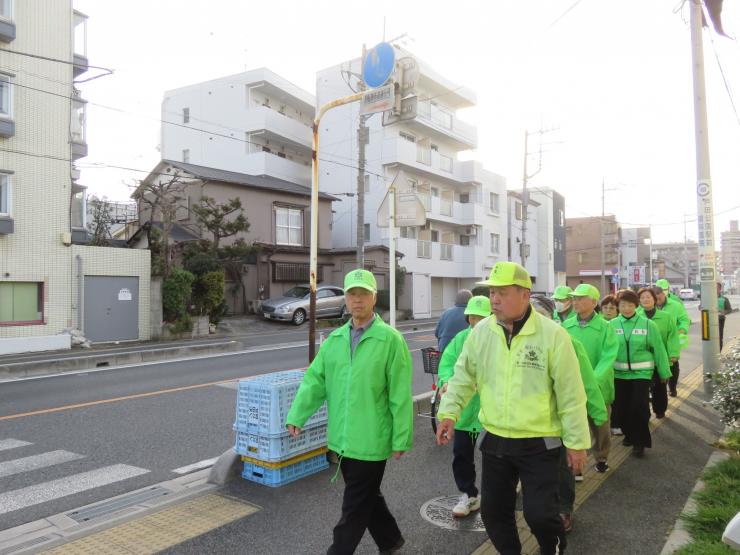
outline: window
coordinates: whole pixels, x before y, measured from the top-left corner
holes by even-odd
[[[559,210],[559,218],[560,226],[564,227],[565,225],[564,210],[560,209]]]
[[[493,233],[490,234],[491,246],[491,253],[494,254],[498,254],[499,252],[500,242],[500,238],[499,234]]]
[[[0,174],[0,214],[7,215],[10,213],[10,176],[7,174]]]
[[[13,19],[13,0],[0,0],[0,18],[5,20],[9,20],[9,21]]]
[[[440,167],[443,171],[452,172],[453,162],[451,157],[439,154],[440,163]]]
[[[277,156],[280,158],[286,158],[286,154],[283,152],[277,152]]]
[[[584,252],[579,252],[577,255],[578,262],[579,264],[583,264],[586,258],[586,253]]]
[[[190,122],[190,111],[189,107],[184,107],[182,110],[182,115],[183,123],[186,124]]]
[[[261,151],[262,149],[262,152],[270,153],[272,152],[270,148],[265,146],[262,146]]]
[[[465,204],[470,202],[470,198],[469,193],[461,193],[459,196],[459,201],[461,204]]]
[[[364,192],[369,194],[370,190],[370,175],[365,173],[364,178]]]
[[[435,187],[431,187],[431,196],[434,197],[439,197],[439,189]]]
[[[31,282],[0,282],[0,324],[20,324],[43,323],[43,284]]]
[[[364,240],[366,241],[370,241],[371,235],[370,224],[365,222],[364,227]]]
[[[431,230],[431,241],[436,243],[439,242],[439,231],[435,230]]]
[[[276,207],[276,244],[302,246],[303,242],[303,210],[281,207]]]
[[[463,246],[469,246],[470,244],[470,237],[466,235],[461,235],[460,238],[460,245]]]
[[[417,142],[416,141],[416,137],[408,133],[402,131],[398,133],[401,138],[413,143]]]
[[[317,299],[335,297],[337,296],[333,290],[331,289],[322,289],[318,291],[317,292]]]
[[[187,163],[191,162],[190,161],[190,150],[188,149],[183,149],[182,152],[182,162]]]
[[[417,227],[412,227],[405,226],[400,228],[400,238],[417,239]]]
[[[11,76],[0,74],[0,116],[8,118],[12,118],[12,87]]]
[[[489,192],[489,209],[491,212],[498,213],[499,211],[499,194],[491,192],[490,194]]]

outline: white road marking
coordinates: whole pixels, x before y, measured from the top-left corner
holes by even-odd
[[[62,450],[57,450],[4,462],[0,462],[0,478],[31,471],[83,458],[85,456]]]
[[[186,474],[194,471],[199,470],[210,467],[219,459],[216,456],[215,458],[203,460],[195,463],[172,470],[175,474]]]
[[[12,439],[7,439],[3,440],[0,440],[0,451],[2,451],[31,445],[33,444],[28,442]]]
[[[82,473],[72,475],[0,494],[0,515],[71,495],[149,473],[149,470],[123,464],[117,464]]]

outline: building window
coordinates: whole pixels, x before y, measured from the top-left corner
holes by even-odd
[[[439,197],[439,189],[435,187],[431,187],[431,196],[437,198],[435,197]]]
[[[461,235],[460,238],[460,245],[463,246],[469,246],[470,244],[470,237],[467,235]]]
[[[365,223],[364,226],[364,241],[369,242],[371,237],[370,223]]]
[[[276,244],[302,246],[303,242],[303,215],[302,210],[282,207],[276,207]]]
[[[582,252],[579,252],[577,255],[578,264],[583,264],[585,261],[586,257],[586,253]]]
[[[189,107],[184,107],[182,110],[182,116],[183,124],[186,124],[190,122],[190,111]]]
[[[489,192],[489,209],[491,212],[498,213],[499,211],[499,194],[491,192],[490,194]]]
[[[491,253],[494,254],[498,254],[499,252],[500,242],[500,238],[499,234],[493,233],[490,234],[491,248]]]
[[[399,228],[400,230],[400,238],[417,239],[417,227],[412,227],[404,226]]]
[[[182,162],[187,163],[191,162],[190,161],[190,150],[188,149],[183,149],[182,152]]]
[[[401,138],[413,143],[417,142],[416,141],[416,137],[408,133],[402,131],[398,133]]]
[[[4,174],[0,173],[0,214],[5,215],[10,215],[10,177],[8,174]]]
[[[559,209],[558,214],[559,212],[559,218],[560,226],[563,227],[565,226],[565,222],[564,211],[565,210]]]
[[[0,18],[5,20],[12,21],[13,17],[13,0],[0,0]]]
[[[370,175],[365,173],[364,178],[364,192],[369,194],[370,190]]]
[[[43,284],[30,282],[0,282],[0,325],[15,324],[26,324],[43,323]]]
[[[438,243],[439,241],[439,231],[435,230],[431,230],[431,242]]]
[[[469,193],[461,193],[459,196],[459,202],[462,204],[466,204],[470,202],[470,197]]]
[[[4,117],[9,119],[12,118],[12,85],[11,76],[0,74],[0,117]]]

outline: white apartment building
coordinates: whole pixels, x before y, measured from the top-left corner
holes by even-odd
[[[306,186],[310,185],[311,173],[312,126],[315,110],[315,97],[269,70],[263,68],[166,91],[162,104],[162,119],[161,154],[163,159],[251,175],[267,175]]]
[[[381,114],[376,114],[367,120],[369,143],[366,148],[364,231],[367,244],[388,244],[388,229],[378,226],[377,212],[397,171],[403,170],[426,209],[427,222],[424,227],[399,227],[398,250],[405,255],[401,261],[407,272],[403,294],[399,301],[399,308],[411,310],[415,319],[437,315],[453,304],[456,292],[461,288],[469,288],[488,275],[495,262],[506,258],[507,204],[505,178],[484,169],[479,162],[459,160],[458,153],[476,148],[478,142],[477,127],[458,118],[457,110],[476,105],[476,95],[470,90],[451,82],[418,58],[420,70],[416,91],[419,101],[415,119],[383,127]],[[356,192],[358,156],[357,132],[360,106],[356,103],[331,110],[325,115],[320,126],[319,185],[321,191],[338,196],[343,200],[334,203],[333,244],[335,248],[355,247],[357,199],[346,194]],[[359,74],[362,61],[358,58],[317,72],[317,106],[351,93],[348,72]],[[411,54],[397,49],[397,57]]]
[[[149,339],[149,252],[89,247],[73,244],[72,230],[85,227],[84,188],[74,182],[78,175],[73,162],[87,154],[85,131],[85,102],[74,88],[73,79],[87,71],[86,36],[87,16],[73,10],[72,0],[49,0],[44,2],[0,1],[0,354],[70,347],[70,336],[61,333],[65,328],[74,327],[89,331],[93,340]]]

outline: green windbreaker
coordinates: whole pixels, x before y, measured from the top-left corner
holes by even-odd
[[[444,351],[439,364],[438,374],[439,380],[438,385],[440,388],[453,377],[456,362],[463,348],[464,344],[473,328],[468,327],[457,334],[447,346]],[[472,432],[480,432],[482,428],[478,416],[480,408],[480,402],[479,395],[475,393],[468,404],[461,413],[455,427],[456,430]]]
[[[607,421],[608,417],[607,409],[592,366],[589,359],[588,354],[583,344],[577,339],[570,337],[579,363],[580,373],[587,399],[587,412],[597,427]]]
[[[609,322],[618,336],[619,351],[615,363],[615,379],[642,379],[651,380],[656,367],[660,378],[669,379],[672,375],[668,358],[658,326],[643,315],[636,313],[630,319],[621,314]]]

